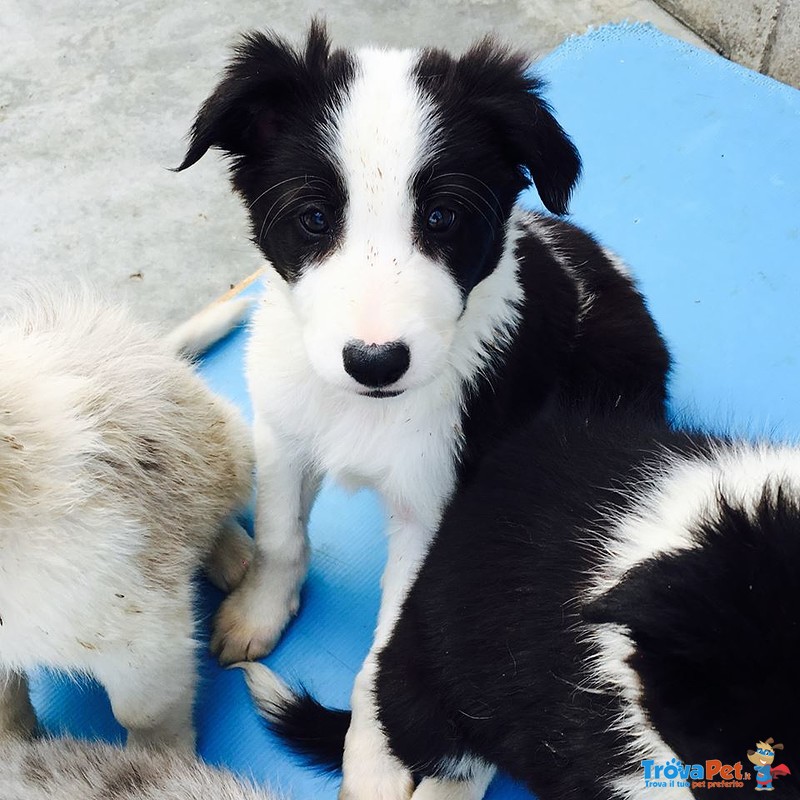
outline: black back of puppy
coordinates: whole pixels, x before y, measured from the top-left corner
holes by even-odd
[[[618,270],[610,256],[592,236],[563,220],[536,216],[533,230],[519,238],[516,249],[524,295],[520,309],[521,325],[505,351],[499,352],[468,391],[463,414],[465,449],[462,458],[465,474],[484,450],[553,401],[589,404],[595,409],[629,407],[653,417],[664,417],[670,361],[668,350],[641,294],[629,277]],[[570,265],[566,271],[562,261]]]
[[[552,424],[532,424],[491,452],[454,499],[408,598],[390,643],[382,654],[378,693],[381,718],[397,756],[423,774],[439,771],[441,765],[473,754],[498,765],[531,785],[543,798],[594,797],[599,778],[618,764],[619,737],[608,732],[609,722],[619,710],[619,699],[581,688],[587,676],[581,671],[592,650],[582,637],[579,597],[597,555],[582,543],[583,531],[604,528],[606,506],[623,509],[631,493],[621,494],[618,487],[634,487],[640,480],[641,464],[657,443],[678,443],[678,439],[658,424],[584,423],[581,414]]]
[[[603,655],[589,634],[601,624],[628,625],[636,648],[632,662],[643,684],[642,706],[653,732],[687,763],[702,763],[712,758],[749,767],[745,751],[767,735],[788,743],[783,759],[797,775],[791,743],[800,739],[798,691],[793,687],[796,656],[800,651],[800,518],[796,502],[783,493],[761,504],[756,520],[725,506],[718,524],[696,533],[703,545],[680,554],[654,557],[637,566],[614,589],[582,611],[587,585],[606,556],[602,535],[613,517],[626,512],[648,490],[653,465],[662,462],[667,452],[706,458],[712,443],[705,437],[674,433],[661,424],[625,415],[592,418],[570,412],[554,424],[534,424],[493,451],[454,499],[381,660],[378,694],[381,720],[396,754],[419,774],[467,772],[470,756],[492,762],[529,785],[542,799],[621,797],[611,784],[627,775],[644,792],[644,775],[635,737],[614,727],[629,701],[616,689],[599,683],[592,664]],[[796,796],[796,777],[779,778],[784,796]]]
[[[644,704],[654,727],[686,763],[703,763],[710,757],[728,764],[743,763],[744,770],[753,772],[745,754],[768,736],[786,746],[773,763],[787,765],[793,774],[775,780],[781,797],[800,797],[800,690],[797,685],[800,654],[800,495],[779,482],[767,487],[754,509],[744,510],[720,495],[714,517],[699,522],[694,531],[701,545],[687,552],[662,556],[637,566],[613,589],[584,609],[584,616],[593,623],[624,624],[637,648],[631,662],[641,679]]]

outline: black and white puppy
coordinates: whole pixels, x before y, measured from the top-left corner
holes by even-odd
[[[389,514],[389,555],[374,646],[355,684],[353,725],[348,738],[342,797],[387,800],[408,796],[412,777],[390,756],[376,720],[372,696],[377,650],[386,643],[408,586],[440,521],[442,508],[490,439],[541,410],[556,393],[597,395],[618,403],[647,389],[661,408],[669,358],[656,328],[623,265],[586,234],[559,219],[525,212],[515,204],[520,192],[533,183],[548,210],[563,215],[580,170],[579,155],[542,98],[540,82],[528,73],[526,59],[485,40],[458,58],[436,50],[331,50],[323,27],[314,24],[303,49],[297,50],[270,33],[245,35],[219,86],[199,111],[182,168],[190,167],[212,146],[230,156],[232,184],[248,204],[254,240],[268,259],[265,294],[253,322],[246,367],[254,411],[259,486],[256,513],[257,555],[241,587],[223,604],[215,625],[214,647],[224,662],[256,658],[269,651],[296,610],[309,556],[305,520],[323,472],[348,485],[371,485],[381,493]]]
[[[800,653],[800,450],[671,431],[662,423],[625,414],[612,417],[567,413],[556,422],[534,423],[485,456],[472,479],[459,489],[403,607],[388,644],[378,656],[377,714],[395,757],[421,778],[468,781],[493,763],[525,783],[542,800],[629,800],[650,796],[674,800],[719,793],[708,784],[741,778],[744,786],[756,787],[746,751],[767,735],[788,743],[781,759],[793,773],[776,781],[781,797],[800,797],[800,738],[800,693],[797,689],[797,660]],[[292,696],[260,665],[248,665],[248,681],[260,708],[295,748],[329,766],[340,764],[348,714],[327,712],[305,694]]]

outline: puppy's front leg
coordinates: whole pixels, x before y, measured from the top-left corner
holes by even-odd
[[[393,515],[389,529],[388,561],[382,579],[382,598],[374,640],[370,651],[356,679],[352,696],[352,722],[346,738],[343,765],[343,779],[339,796],[340,800],[406,800],[411,797],[414,787],[411,774],[391,752],[378,720],[374,689],[377,673],[379,652],[388,641],[409,588],[424,557],[432,530],[405,515]]]
[[[16,737],[33,735],[36,725],[36,717],[30,701],[27,678],[22,674],[0,666],[0,737],[11,735]]]
[[[256,419],[254,429],[257,466],[257,492],[255,526],[255,554],[241,584],[223,603],[215,620],[211,647],[223,664],[260,658],[271,650],[288,622],[298,610],[300,587],[305,576],[308,562],[307,518],[320,481],[319,473],[313,470],[297,443],[281,437],[263,420]]]
[[[426,778],[422,780],[413,795],[413,800],[482,800],[496,772],[495,767],[483,764],[474,767],[470,778],[462,780],[450,780],[442,778]]]

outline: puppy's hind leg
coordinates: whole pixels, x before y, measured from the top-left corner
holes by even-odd
[[[94,674],[107,690],[115,718],[128,730],[128,745],[162,748],[167,747],[193,753],[195,742],[193,708],[197,681],[196,644],[192,638],[192,627],[188,600],[185,617],[180,625],[168,624],[168,614],[152,620],[148,630],[128,649],[99,658],[93,669]]]
[[[36,726],[36,716],[30,701],[28,683],[27,678],[22,674],[0,666],[0,739],[6,736],[27,737],[34,733]]]
[[[254,556],[254,542],[238,522],[232,519],[225,522],[221,531],[205,564],[205,571],[208,578],[216,587],[226,593],[233,591],[241,582]]]

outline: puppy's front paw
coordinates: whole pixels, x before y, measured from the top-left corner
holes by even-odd
[[[260,568],[254,563],[241,584],[222,604],[215,620],[211,648],[222,664],[260,659],[271,651],[289,621],[299,610],[299,578],[296,569],[291,576],[282,572],[273,577],[273,570]]]
[[[366,763],[355,769],[346,770],[338,796],[339,800],[409,800],[412,796],[414,789],[414,785],[411,774],[403,769],[392,758],[391,762]]]

